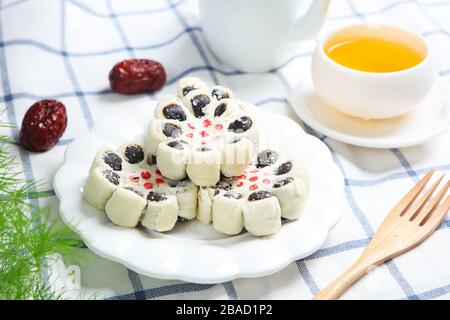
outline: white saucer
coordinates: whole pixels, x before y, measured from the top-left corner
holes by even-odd
[[[313,87],[311,78],[307,77],[299,82],[292,91],[288,99],[294,110],[305,123],[314,129],[332,138],[349,144],[373,148],[395,148],[416,145],[424,142],[446,129],[450,122],[449,84],[446,80],[438,76],[430,93],[415,110],[404,116],[382,120],[366,120],[343,114],[328,105],[318,97]]]

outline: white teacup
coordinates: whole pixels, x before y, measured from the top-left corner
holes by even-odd
[[[335,30],[319,43],[312,60],[311,71],[315,91],[327,104],[342,112],[350,115],[367,119],[380,119],[398,116],[412,111],[419,102],[425,98],[431,89],[436,75],[436,70],[432,62],[426,42],[420,35],[399,27],[390,25],[361,23],[348,26]],[[328,43],[337,37],[359,37],[361,36],[376,37],[405,44],[419,52],[424,58],[421,62],[409,68],[392,72],[370,72],[355,70],[337,63],[328,56],[325,51]]]
[[[199,0],[199,7],[201,24],[208,44],[218,58],[233,68],[246,72],[266,72],[279,66],[288,59],[297,48],[300,42],[313,36],[319,31],[326,16],[330,0]]]

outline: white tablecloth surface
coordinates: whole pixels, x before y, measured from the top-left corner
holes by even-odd
[[[287,94],[300,78],[307,73],[315,40],[304,43],[282,67],[271,73],[254,75],[235,72],[218,61],[207,48],[197,16],[196,0],[110,0],[0,0],[0,107],[7,107],[3,119],[20,126],[24,113],[34,101],[44,98],[58,98],[68,107],[69,124],[63,138],[50,152],[30,153],[13,144],[10,149],[17,155],[26,177],[40,179],[50,195],[39,200],[39,206],[51,205],[56,219],[58,202],[52,191],[52,178],[62,162],[65,149],[70,142],[98,122],[107,118],[109,110],[125,110],[135,104],[144,104],[174,91],[176,81],[186,75],[198,76],[211,84],[216,82],[232,88],[240,98],[253,103],[265,110],[289,115],[301,124],[286,101]],[[403,149],[375,150],[351,146],[323,137],[346,178],[345,196],[347,201],[342,219],[331,232],[324,247],[311,256],[293,263],[278,273],[258,279],[240,279],[218,285],[202,285],[144,277],[118,264],[99,257],[86,248],[79,249],[85,258],[81,268],[81,291],[75,289],[70,292],[73,296],[124,299],[201,299],[308,299],[346,269],[359,255],[391,206],[425,172],[434,166],[438,172],[450,171],[450,134],[449,130],[422,145]],[[344,294],[343,299],[450,299],[450,221],[448,217],[431,238],[417,248],[376,269]],[[343,24],[362,21],[380,21],[397,23],[421,33],[429,43],[442,77],[450,79],[450,1],[436,0],[411,1],[407,0],[333,0],[326,23],[319,37]],[[141,57],[159,60],[166,68],[169,83],[160,91],[153,95],[126,97],[110,92],[106,76],[113,64],[128,57]],[[65,268],[56,264],[50,271],[52,279],[64,279]],[[7,131],[17,140],[18,128]]]

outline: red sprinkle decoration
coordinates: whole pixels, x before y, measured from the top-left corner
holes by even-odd
[[[160,184],[164,183],[164,179],[158,178],[155,179],[156,184]]]
[[[188,123],[188,127],[193,130],[196,128],[190,123]]]
[[[161,175],[161,173],[159,169],[158,168],[155,172],[157,173],[155,174]]]
[[[144,182],[144,188],[147,189],[152,189],[153,187],[153,186],[150,182],[146,182],[145,184]]]
[[[242,174],[237,177],[239,179],[245,179],[246,177],[246,175]]]
[[[205,131],[203,129],[200,133],[200,134],[202,137],[206,137],[210,135]]]
[[[243,182],[241,181],[237,183],[236,186],[239,187],[243,186]]]
[[[261,181],[265,184],[270,184],[270,179],[264,179]]]
[[[203,125],[204,127],[208,127],[211,126],[212,123],[210,119],[207,119],[203,120]]]
[[[216,130],[222,130],[223,129],[223,125],[221,124],[216,124],[215,127]]]
[[[149,172],[141,172],[141,177],[145,179],[150,179],[151,177],[151,173]]]
[[[206,144],[206,141],[201,141],[201,144],[204,145]]]
[[[258,189],[258,186],[255,184],[252,185],[248,188],[252,191]]]
[[[259,178],[256,176],[254,176],[250,178],[249,177],[249,181],[253,182],[257,180]]]
[[[185,135],[189,138],[193,138],[193,133],[188,133]]]

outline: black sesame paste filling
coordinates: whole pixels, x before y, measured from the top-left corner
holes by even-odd
[[[265,199],[269,198],[273,196],[270,192],[266,191],[258,191],[251,193],[248,198],[249,201],[256,201]]]
[[[206,95],[201,94],[197,95],[191,99],[192,106],[194,113],[195,117],[200,118],[198,117],[202,117],[206,114],[203,112],[203,108],[207,106],[210,102],[210,98]]]
[[[236,133],[241,133],[245,132],[250,129],[252,125],[252,121],[250,117],[246,116],[243,116],[230,123],[228,130]]]
[[[222,99],[229,98],[229,94],[225,91],[219,88],[214,88],[216,89],[213,89],[211,94],[216,100],[220,101]]]
[[[283,163],[276,169],[275,174],[276,175],[282,175],[287,173],[291,171],[292,167],[292,162],[290,161],[286,161],[288,162]]]
[[[231,190],[231,184],[230,184],[226,182],[220,181],[215,184],[215,185],[210,188],[212,188],[216,190]]]
[[[175,138],[181,136],[182,132],[183,132],[181,128],[171,123],[165,123],[163,126],[163,133],[166,137]]]
[[[230,198],[237,199],[237,200],[243,198],[243,195],[237,191],[229,191],[224,194],[224,197]]]
[[[205,147],[202,147],[195,149],[200,152],[206,152],[211,151],[211,148]]]
[[[141,197],[143,197],[143,194],[139,191],[131,187],[125,187],[124,189],[128,190],[132,192]]]
[[[227,143],[229,144],[233,144],[237,143],[241,141],[241,138],[235,138],[229,142]]]
[[[168,199],[164,195],[151,191],[150,191],[147,196],[147,200],[149,201],[156,202],[160,202]]]
[[[120,181],[120,176],[116,173],[113,171],[108,169],[104,169],[102,172],[103,176],[111,183],[115,185],[119,185]]]
[[[189,86],[184,87],[182,91],[183,96],[185,96],[190,92],[197,89],[198,88],[196,88],[193,86],[187,85]]]
[[[165,107],[164,107],[162,111],[165,118],[174,120],[185,121],[186,119],[186,115],[181,106],[180,106],[176,104],[171,104]]]
[[[279,188],[288,184],[294,181],[294,178],[290,177],[286,177],[288,178],[281,179],[276,182],[273,186],[273,188]]]
[[[222,103],[218,105],[215,109],[214,115],[215,117],[219,117],[225,112],[227,108],[227,104],[226,103]]]
[[[173,188],[178,187],[182,188],[183,187],[187,187],[190,181],[188,178],[183,179],[178,181],[171,180],[167,180],[169,187]]]
[[[141,162],[144,158],[145,157],[144,152],[142,147],[138,145],[130,145],[126,147],[125,150],[124,154],[127,159],[129,163],[134,164]]]
[[[270,165],[274,164],[278,159],[279,156],[277,152],[270,150],[264,150],[258,154],[257,164],[256,167],[259,168],[263,168]]]
[[[149,155],[148,161],[147,161],[149,165],[156,165],[157,163],[157,159],[155,155],[151,155],[150,157]]]
[[[187,144],[187,142],[182,140],[176,141],[178,140],[173,140],[175,141],[170,141],[167,145],[172,148],[179,150],[183,150],[185,145]]]
[[[117,154],[110,152],[106,152],[103,158],[105,163],[111,167],[114,171],[121,171],[122,169],[122,160]]]

